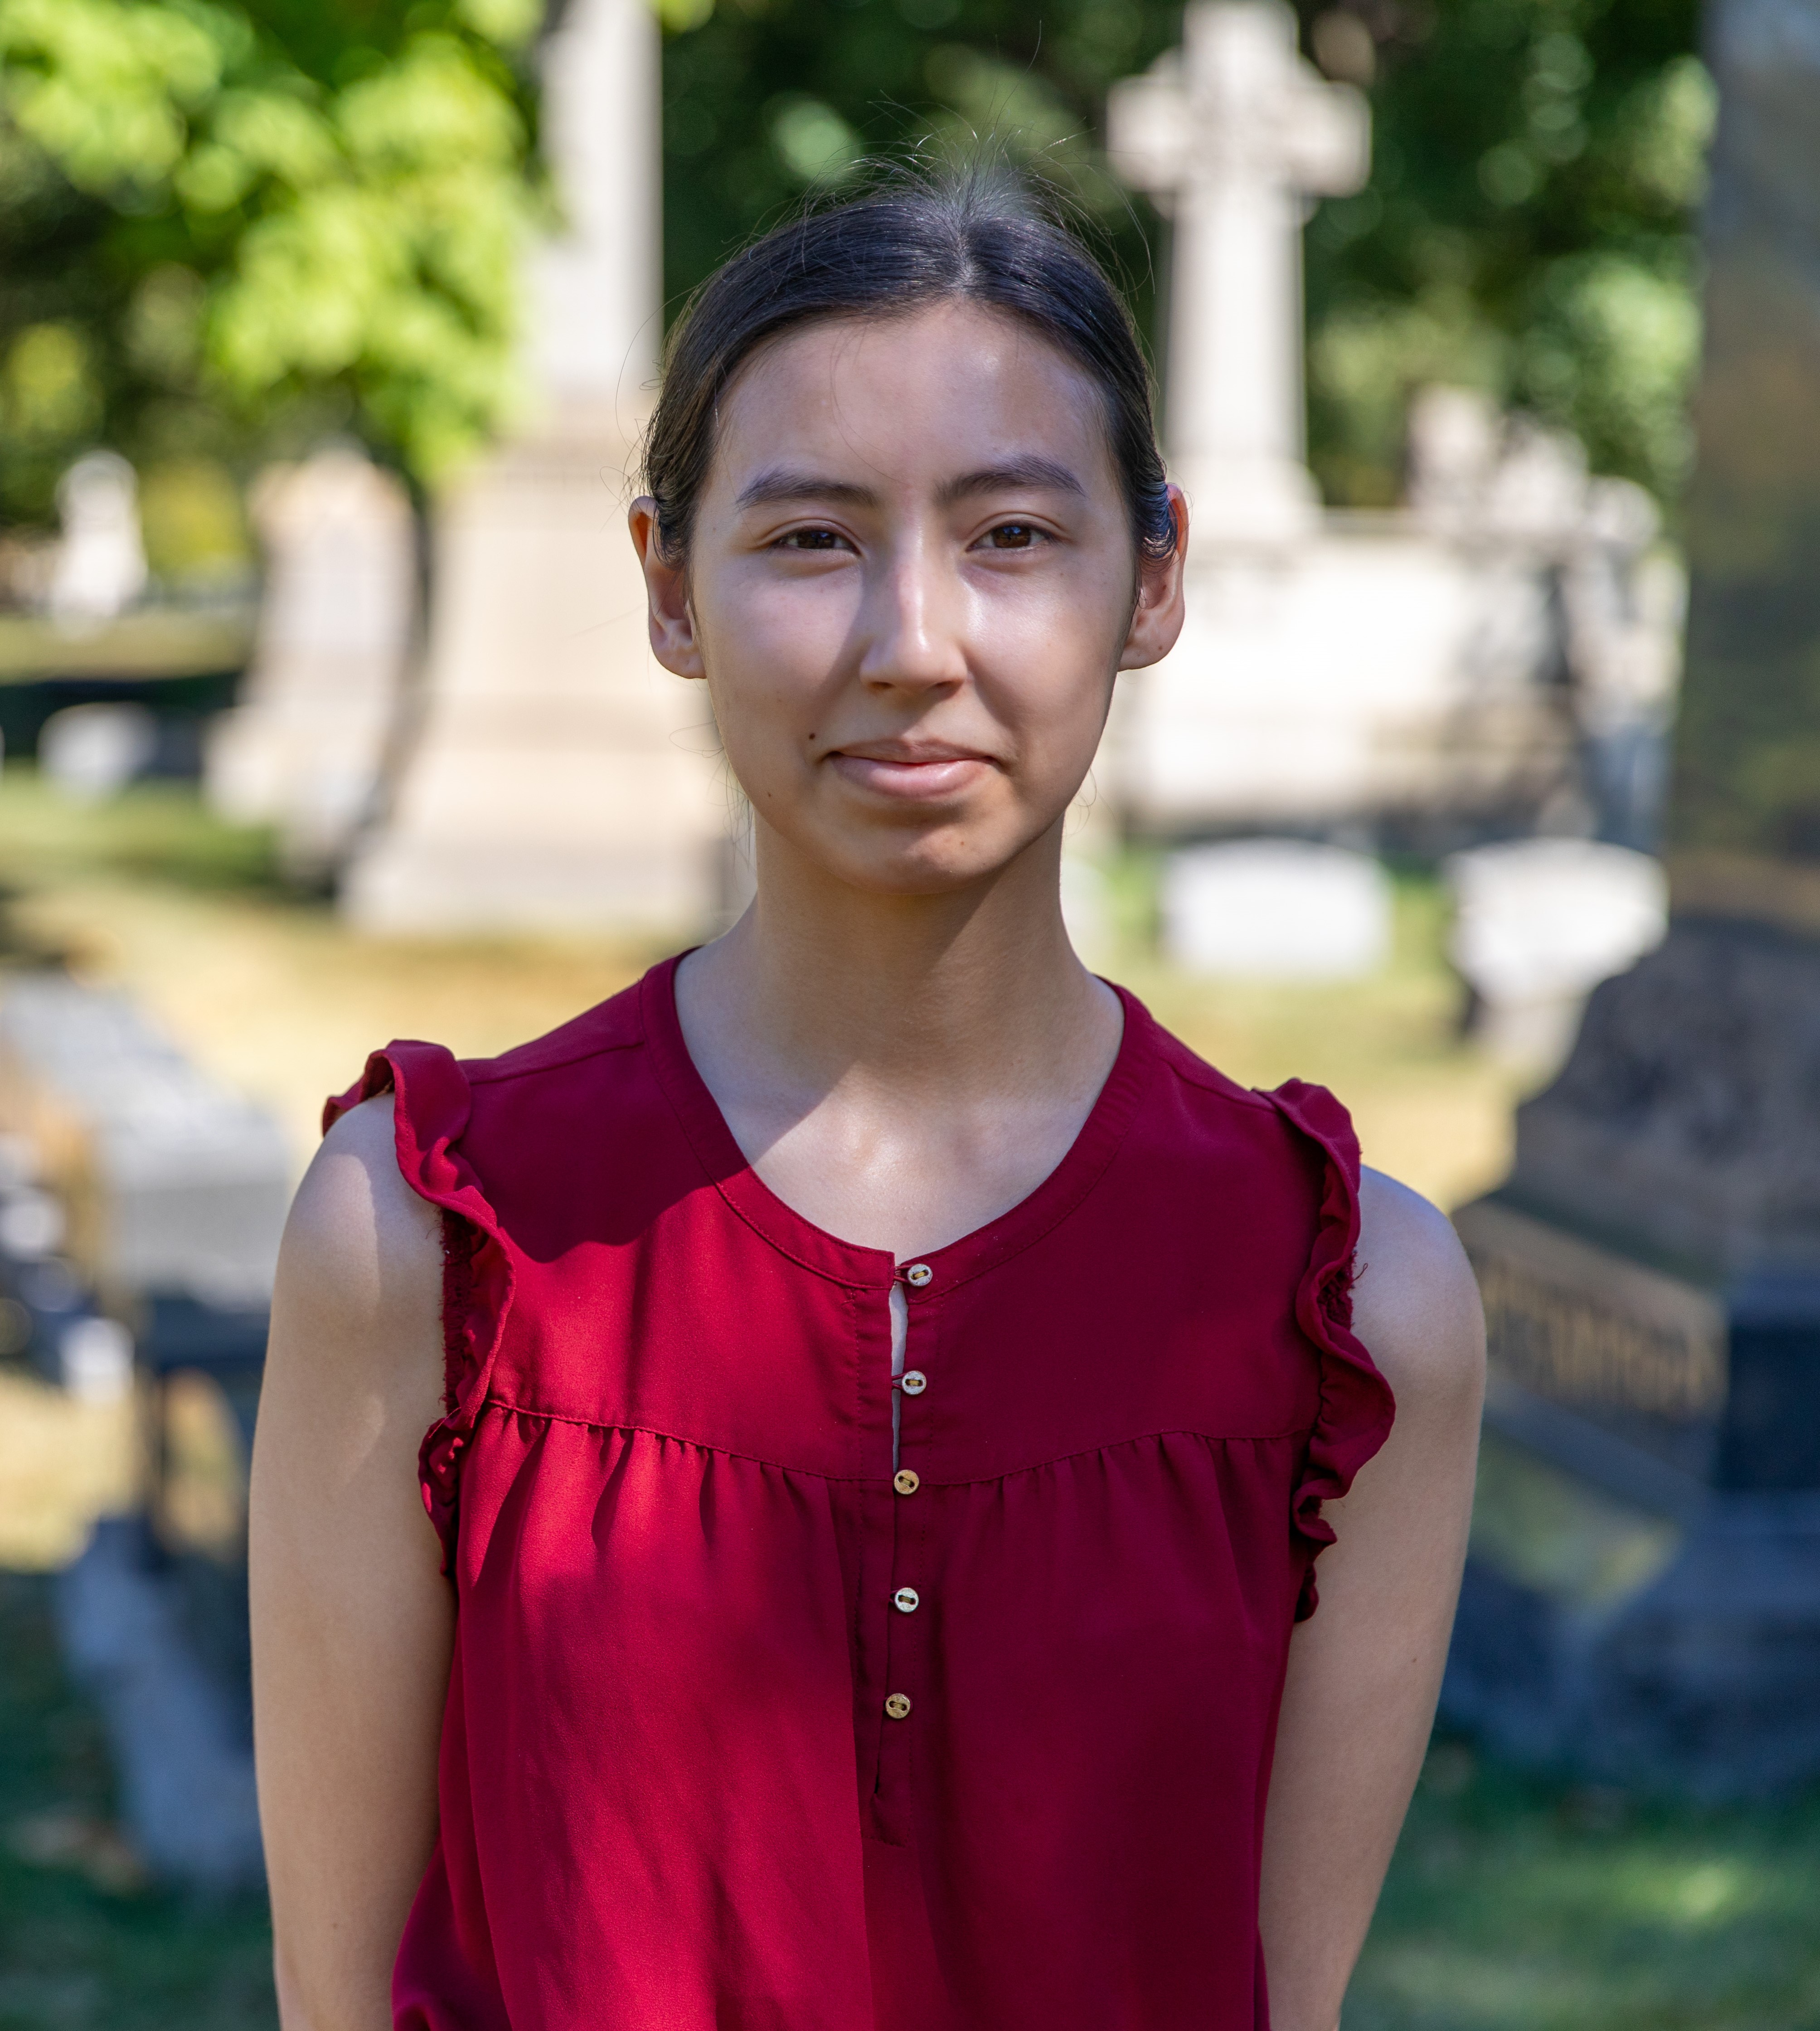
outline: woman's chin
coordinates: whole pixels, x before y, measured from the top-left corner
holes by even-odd
[[[1037,823],[1024,809],[1002,809],[927,814],[920,824],[898,814],[895,822],[879,822],[874,814],[854,823],[850,814],[820,811],[779,833],[774,853],[760,852],[764,880],[780,899],[806,876],[811,891],[828,880],[849,889],[884,898],[934,898],[963,893],[989,885],[1039,848],[1055,827]]]
[[[935,899],[970,893],[993,883],[1018,855],[1015,848],[1000,853],[981,853],[976,844],[925,842],[915,850],[843,855],[839,873],[850,887],[882,898]]]

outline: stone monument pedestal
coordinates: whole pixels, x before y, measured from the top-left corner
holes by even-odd
[[[427,650],[385,807],[344,870],[340,900],[356,926],[392,934],[610,931],[682,942],[716,926],[731,897],[735,800],[705,690],[664,673],[649,650],[645,588],[624,522],[632,469],[661,337],[659,24],[647,0],[568,0],[550,9],[541,50],[542,140],[562,207],[561,233],[523,253],[527,303],[522,419],[511,437],[437,506]]]
[[[730,796],[705,689],[664,673],[649,652],[645,588],[623,520],[630,445],[623,438],[583,430],[566,437],[551,432],[510,443],[468,480],[439,515],[430,669],[392,810],[350,863],[341,889],[343,910],[356,925],[374,932],[426,934],[508,930],[613,930],[689,936],[715,920],[724,881]]]
[[[1799,1783],[1820,1772],[1820,1258],[1814,1245],[1820,1149],[1813,1131],[1820,1064],[1820,947],[1735,921],[1680,919],[1661,949],[1595,992],[1572,1056],[1554,1086],[1519,1111],[1517,1164],[1506,1186],[1455,1216],[1485,1297],[1491,1361],[1485,1472],[1442,1712],[1521,1759],[1567,1765],[1606,1779],[1729,1795]]]
[[[1692,572],[1687,668],[1668,826],[1671,919],[1664,944],[1593,995],[1573,1051],[1556,1083],[1519,1112],[1515,1167],[1503,1188],[1457,1217],[1486,1295],[1492,1375],[1483,1493],[1443,1708],[1506,1748],[1617,1778],[1720,1794],[1784,1788],[1820,1778],[1820,814],[1819,577],[1812,564],[1820,509],[1820,0],[1714,0],[1707,32],[1721,104],[1705,235],[1709,278],[1696,475],[1688,516]]]

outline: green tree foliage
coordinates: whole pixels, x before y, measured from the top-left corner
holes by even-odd
[[[524,48],[540,0],[0,0],[0,520],[43,520],[57,472],[85,444],[111,442],[140,463],[236,457],[351,427],[430,482],[496,426],[509,402],[514,252],[536,208]],[[1688,456],[1684,400],[1698,344],[1691,211],[1699,195],[1713,92],[1695,54],[1695,0],[1301,0],[1305,46],[1331,73],[1372,85],[1376,161],[1365,193],[1321,207],[1308,234],[1312,452],[1331,498],[1366,505],[1395,497],[1408,390],[1424,379],[1463,380],[1572,425],[1603,469],[1634,475],[1673,501]],[[1175,43],[1180,6],[1142,0],[655,0],[665,19],[666,274],[672,309],[726,252],[813,187],[839,184],[866,155],[994,147],[1051,177],[1099,234],[1148,328],[1167,228],[1108,176],[1096,147],[1107,85]]]
[[[1412,0],[1382,0],[1374,99],[1375,162],[1368,190],[1324,208],[1309,228],[1312,429],[1323,481],[1338,498],[1368,502],[1390,498],[1406,393],[1420,380],[1464,381],[1570,426],[1585,440],[1596,468],[1638,479],[1670,504],[1679,496],[1691,452],[1686,402],[1699,345],[1693,211],[1702,194],[1715,94],[1694,50],[1697,20],[1692,0],[1445,0],[1431,12],[1414,12]]]
[[[1634,475],[1672,502],[1687,465],[1685,397],[1699,343],[1692,215],[1700,194],[1714,95],[1696,57],[1695,0],[1301,0],[1305,46],[1328,73],[1371,87],[1375,162],[1368,190],[1318,212],[1308,237],[1312,457],[1331,499],[1368,505],[1396,498],[1408,393],[1424,380],[1465,382],[1572,427],[1601,469]],[[1147,325],[1155,319],[1154,264],[1167,250],[1167,229],[1147,205],[1115,187],[1096,148],[1107,85],[1176,43],[1182,9],[1148,0],[671,0],[665,63],[666,241],[672,310],[728,250],[815,186],[839,184],[866,155],[941,151],[982,137],[1054,179],[1099,229]]]
[[[0,0],[0,519],[44,520],[56,476],[74,451],[102,439],[146,464],[236,455],[339,428],[359,430],[421,479],[431,482],[492,427],[508,396],[514,255],[531,214],[530,105],[517,54],[536,20],[530,0]]]
[[[689,24],[668,39],[664,61],[666,283],[672,311],[724,256],[758,227],[784,214],[809,188],[840,184],[866,158],[914,154],[927,161],[980,150],[1030,166],[1066,194],[1128,288],[1142,319],[1152,315],[1156,214],[1111,178],[1096,144],[1107,86],[1171,47],[1179,34],[1181,9],[1140,0],[673,0],[666,17]]]

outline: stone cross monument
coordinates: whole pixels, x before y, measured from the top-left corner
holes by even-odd
[[[1174,222],[1164,417],[1171,471],[1189,494],[1197,531],[1218,542],[1267,542],[1306,533],[1314,524],[1318,498],[1305,463],[1301,228],[1309,198],[1353,192],[1363,185],[1370,162],[1368,109],[1357,90],[1327,83],[1297,54],[1296,16],[1278,0],[1193,0],[1186,12],[1182,49],[1115,87],[1108,99],[1108,152],[1119,174],[1154,196]]]
[[[1455,1718],[1546,1757],[1714,1792],[1783,1787],[1820,1776],[1820,0],[1714,0],[1706,31],[1721,106],[1705,231],[1708,291],[1696,474],[1688,516],[1692,577],[1686,676],[1669,818],[1671,929],[1661,948],[1595,993],[1571,1058],[1555,1085],[1519,1110],[1514,1171],[1501,1190],[1457,1217],[1485,1291],[1492,1358],[1487,1475],[1446,1699]]]
[[[341,891],[343,909],[359,926],[389,932],[609,930],[684,937],[712,922],[721,896],[728,806],[705,693],[659,669],[648,648],[644,587],[623,520],[662,335],[659,255],[658,31],[650,0],[565,0],[542,50],[546,146],[564,217],[561,236],[527,256],[527,408],[519,430],[438,506],[428,646],[415,729],[385,814],[348,866]]]

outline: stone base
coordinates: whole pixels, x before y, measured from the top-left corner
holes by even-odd
[[[415,732],[387,813],[352,858],[341,889],[344,912],[362,929],[394,934],[533,930],[631,931],[683,939],[715,926],[720,913],[734,798],[705,690],[663,672],[649,650],[643,580],[623,523],[628,445],[583,434],[510,445],[482,468],[443,511],[438,527],[430,643]]]
[[[1427,825],[1457,844],[1492,823],[1527,829],[1544,805],[1577,782],[1576,738],[1547,676],[1555,649],[1549,561],[1541,553],[1453,542],[1401,512],[1325,517],[1307,539],[1283,550],[1190,546],[1188,618],[1177,647],[1158,665],[1121,677],[1096,777],[1139,833],[1165,837],[1346,823]]]
[[[1494,1553],[1469,1559],[1442,1698],[1442,1719],[1476,1734],[1509,1760],[1630,1786],[1717,1799],[1762,1795],[1813,1783],[1820,1769],[1820,1500],[1815,1497],[1714,1497],[1686,1528],[1674,1532],[1667,1566],[1633,1593],[1596,1602],[1517,1578]]]
[[[1680,1275],[1499,1196],[1462,1209],[1456,1220],[1482,1284],[1491,1357],[1484,1456],[1468,1566],[1442,1697],[1443,1717],[1480,1735],[1506,1757],[1612,1781],[1716,1798],[1762,1793],[1820,1777],[1820,1284]]]

